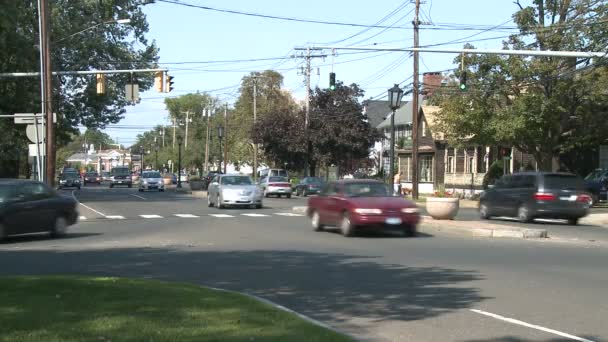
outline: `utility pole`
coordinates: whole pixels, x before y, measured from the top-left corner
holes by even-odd
[[[185,136],[184,149],[187,150],[188,144],[188,137],[189,119],[189,111],[186,111],[186,119]]]
[[[174,150],[176,138],[176,125],[175,118],[172,118],[173,132],[173,136],[172,147]]]
[[[206,172],[209,172],[209,150],[210,130],[210,118],[213,105],[214,104],[210,104],[207,109],[206,112],[207,117],[206,132],[205,154],[205,161],[204,168]]]
[[[42,46],[41,46],[43,58],[42,69],[44,88],[44,95],[43,102],[44,110],[43,112],[46,116],[46,181],[49,186],[54,186],[55,180],[55,167],[56,159],[54,141],[55,143],[55,136],[52,103],[52,76],[50,38],[50,12],[48,0],[40,0],[40,31]]]
[[[419,51],[414,51],[413,59],[414,59],[413,83],[412,118],[412,162],[411,164],[413,169],[412,176],[412,199],[418,199],[419,191],[418,177],[419,173],[418,166],[418,150],[419,108],[418,100],[419,98]],[[413,22],[414,30],[414,48],[419,48],[419,18],[420,0],[415,0],[415,18]]]
[[[227,172],[228,154],[228,137],[227,112],[227,108],[228,104],[226,103],[225,102],[224,109],[224,134],[225,138],[224,153],[224,174],[228,173]]]
[[[253,76],[253,123],[254,127],[255,127],[257,120],[257,78]],[[253,145],[253,166],[252,173],[254,180],[257,180],[257,176],[258,160],[257,161],[258,146],[256,142],[254,142]]]

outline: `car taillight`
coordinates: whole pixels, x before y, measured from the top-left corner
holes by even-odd
[[[268,186],[274,186],[272,187],[280,186],[280,184],[276,183],[269,183]]]
[[[98,181],[101,179],[98,177],[95,179]]]
[[[591,196],[584,194],[583,195],[579,195],[577,198],[577,202],[590,203],[591,203],[592,199]]]
[[[554,194],[548,193],[535,193],[534,195],[534,199],[538,201],[551,201],[556,200],[556,196]]]

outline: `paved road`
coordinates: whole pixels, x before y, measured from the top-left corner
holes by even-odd
[[[277,302],[365,339],[379,341],[561,341],[575,336],[595,341],[608,340],[608,300],[606,296],[608,249],[591,243],[562,243],[518,240],[470,238],[438,232],[411,238],[387,235],[371,235],[349,239],[331,232],[313,233],[305,217],[285,216],[291,206],[303,203],[301,199],[269,199],[262,210],[243,209],[221,210],[206,207],[206,201],[175,193],[139,193],[132,189],[87,189],[76,193],[83,206],[80,214],[86,217],[66,239],[53,240],[40,236],[13,238],[0,246],[0,274],[80,273],[143,277],[185,281],[249,292]]]

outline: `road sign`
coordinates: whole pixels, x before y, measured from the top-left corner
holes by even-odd
[[[32,157],[36,157],[38,154],[38,150],[36,146],[36,144],[29,144],[29,156]],[[45,145],[43,144],[39,144],[40,150],[40,156],[45,156]]]
[[[35,116],[39,117],[37,118],[38,122],[41,122],[42,118],[42,114],[40,113],[15,113],[14,116],[14,123],[17,124],[34,124],[35,120],[34,121]],[[56,113],[53,113],[53,123],[57,123],[57,117]]]
[[[36,141],[36,125],[32,124],[29,124],[26,128],[26,134],[29,140],[34,144],[38,142],[38,143],[42,142],[43,138],[43,128],[42,124],[39,123],[37,126],[38,126],[38,140]]]
[[[139,85],[137,84],[126,84],[125,88],[126,92],[126,97],[127,101],[134,103],[139,103],[140,99],[139,98]]]

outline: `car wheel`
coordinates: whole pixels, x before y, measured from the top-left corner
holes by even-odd
[[[523,223],[528,223],[532,221],[532,217],[529,209],[527,205],[523,204],[518,208],[518,220]]]
[[[269,196],[269,195],[265,190],[264,192],[264,197],[268,198]]]
[[[579,218],[571,218],[569,219],[568,220],[568,224],[571,225],[577,225],[579,220]]]
[[[60,216],[58,216],[55,220],[55,224],[52,230],[51,231],[51,236],[54,237],[61,237],[66,235],[68,226],[67,221],[64,217]]]
[[[289,200],[291,198],[291,194],[287,194],[286,196]]]
[[[311,224],[314,230],[317,231],[321,231],[323,230],[323,226],[321,223],[320,216],[318,212],[316,211],[314,211],[311,216]]]
[[[491,218],[490,211],[489,207],[485,203],[481,203],[479,209],[480,218],[486,220]]]
[[[138,189],[139,192],[143,192],[145,190],[141,188]]]
[[[260,209],[264,206],[261,204],[257,204],[256,207],[256,209]]]
[[[596,204],[597,206],[598,200],[598,196],[596,195],[592,195],[591,198],[591,203],[588,205],[591,207],[595,206]]]
[[[403,230],[403,234],[408,237],[415,237],[417,232],[416,227],[415,225],[405,225],[404,229]]]
[[[305,197],[309,196],[308,195],[308,193],[306,189],[305,188],[302,192],[302,196]]]
[[[299,188],[296,188],[295,193],[296,196],[301,196],[301,193]]]
[[[340,225],[340,229],[343,236],[347,237],[351,237],[355,235],[355,227],[353,226],[348,213],[344,213]]]
[[[217,209],[223,209],[223,205],[221,203],[220,195],[218,194],[216,198],[216,202],[215,204]]]
[[[213,202],[211,200],[211,195],[210,197],[208,193],[207,197],[208,207],[213,207]]]

